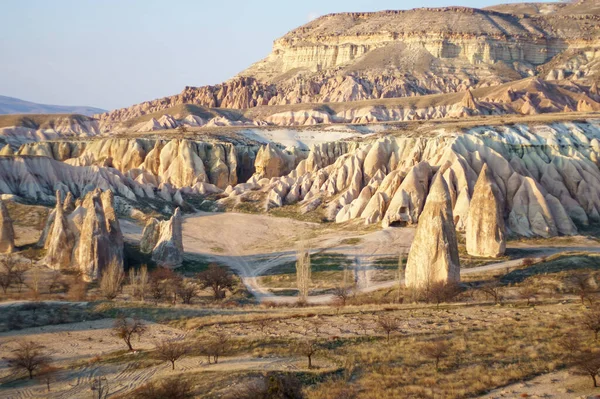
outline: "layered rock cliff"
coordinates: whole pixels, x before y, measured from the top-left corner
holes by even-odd
[[[507,7],[499,11],[456,7],[436,8],[368,13],[343,13],[324,16],[292,31],[274,42],[272,53],[231,80],[214,86],[187,87],[178,95],[159,99],[98,115],[103,124],[128,120],[183,104],[193,104],[206,107],[243,109],[270,105],[342,102],[403,97],[427,94],[461,92],[470,87],[486,87],[531,76],[577,80],[595,78],[600,20],[597,9],[589,6],[590,0],[583,0],[575,4],[532,15]]]

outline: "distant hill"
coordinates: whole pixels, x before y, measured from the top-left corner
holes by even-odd
[[[0,114],[80,114],[88,116],[95,114],[106,112],[105,110],[99,108],[84,106],[64,106],[40,104],[19,99],[0,95]]]

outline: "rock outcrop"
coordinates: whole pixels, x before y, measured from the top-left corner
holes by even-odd
[[[466,231],[479,172],[486,164],[496,187],[498,201],[502,203],[497,216],[505,222],[507,234],[547,237],[577,234],[576,223],[584,225],[600,218],[600,170],[597,165],[600,155],[600,124],[596,121],[492,127],[479,126],[460,132],[453,130],[440,130],[426,135],[402,134],[357,142],[332,143],[312,148],[306,159],[287,175],[265,179],[254,178],[227,190],[228,197],[220,201],[243,203],[244,197],[258,192],[266,202],[265,209],[298,203],[300,212],[321,212],[320,216],[339,223],[360,219],[366,224],[382,223],[383,227],[417,223],[428,196],[431,176],[441,169],[450,193],[455,226],[458,231]]]
[[[47,234],[42,234],[46,251],[45,261],[48,266],[54,269],[64,269],[70,267],[72,262],[73,250],[76,240],[75,232],[69,225],[66,215],[71,214],[63,208],[65,204],[61,204],[61,193],[57,190],[56,195],[57,200],[55,208],[51,217],[49,217],[47,224],[51,225]]]
[[[439,174],[434,177],[430,192],[421,215],[407,261],[405,282],[407,287],[418,288],[426,288],[437,282],[460,282],[460,265],[456,235],[453,219],[451,198],[445,180]]]
[[[114,207],[113,194],[110,190],[103,192],[99,189],[95,189],[87,194],[79,206],[67,215],[61,202],[61,194],[59,190],[56,194],[57,202],[54,210],[49,216],[46,229],[48,233],[46,238],[41,238],[47,251],[46,262],[48,266],[56,269],[73,268],[81,270],[83,278],[87,281],[92,281],[98,279],[110,264],[116,264],[119,268],[123,269],[123,238]]]
[[[486,164],[484,164],[474,189],[474,193],[470,205],[466,227],[466,248],[469,255],[483,257],[498,257],[504,254],[506,245],[504,216],[502,211],[503,207],[503,202],[500,197],[500,193]]]
[[[179,208],[177,208],[170,219],[166,221],[159,221],[154,218],[148,220],[142,234],[142,238],[140,242],[140,250],[144,253],[152,253],[152,260],[162,267],[175,268],[182,265],[183,259],[183,253],[184,253],[182,237],[182,217]]]
[[[15,237],[12,219],[9,214],[4,201],[0,200],[0,254],[5,254],[13,252],[15,247]]]
[[[147,221],[143,230],[142,235],[140,242],[140,252],[147,254],[153,253],[152,252],[157,243],[160,236],[160,222],[155,218],[151,218]]]

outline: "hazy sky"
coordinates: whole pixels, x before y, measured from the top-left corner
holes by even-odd
[[[181,92],[185,85],[197,86],[222,82],[269,54],[273,40],[318,16],[332,12],[365,11],[458,5],[481,7],[508,1],[476,0],[369,0],[216,0],[2,0],[0,4],[0,94],[36,102],[63,105],[87,105],[111,109]]]

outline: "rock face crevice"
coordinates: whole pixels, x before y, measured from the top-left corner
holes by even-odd
[[[113,194],[110,190],[103,192],[99,189],[95,189],[87,194],[77,207],[68,215],[64,209],[65,204],[61,204],[61,194],[59,190],[56,194],[57,202],[55,208],[49,216],[46,229],[48,233],[40,239],[47,251],[45,262],[49,267],[57,269],[73,268],[81,271],[83,278],[87,281],[92,281],[98,279],[110,264],[116,264],[119,268],[123,269],[123,237],[114,208]]]
[[[457,242],[452,210],[452,203],[448,187],[442,176],[439,174],[434,177],[429,195],[426,202],[417,227],[414,240],[411,246],[406,266],[405,283],[407,287],[416,288],[429,288],[436,283],[455,283],[460,281],[460,265]]]

